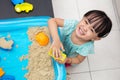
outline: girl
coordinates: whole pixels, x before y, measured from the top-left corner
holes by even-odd
[[[51,47],[51,48],[53,51],[53,53],[54,57],[58,58],[61,57],[60,50],[65,51],[67,57],[65,61],[55,60],[61,63],[78,64],[82,62],[86,57],[89,54],[94,54],[94,41],[96,40],[100,40],[102,38],[106,37],[109,33],[110,32],[112,27],[112,23],[110,19],[105,13],[105,12],[98,10],[93,10],[88,12],[83,16],[83,19],[79,22],[75,20],[66,20],[58,18],[51,18],[48,22],[48,24],[49,30],[53,40]],[[62,41],[60,40],[57,29],[58,25],[59,27],[63,27],[61,31],[63,31],[60,33],[64,34],[62,36]]]

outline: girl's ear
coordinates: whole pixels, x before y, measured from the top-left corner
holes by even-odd
[[[95,40],[101,40],[101,38],[99,37],[95,37],[94,41]]]

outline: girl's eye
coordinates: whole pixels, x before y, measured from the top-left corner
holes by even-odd
[[[85,19],[85,24],[89,24],[88,23]]]
[[[95,32],[93,31],[95,30],[91,29],[92,32]]]

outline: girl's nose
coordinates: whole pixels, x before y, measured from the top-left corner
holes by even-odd
[[[87,30],[87,26],[85,25],[83,25],[82,28],[86,33]]]

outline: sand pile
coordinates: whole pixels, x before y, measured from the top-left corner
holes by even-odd
[[[1,37],[0,40],[0,48],[7,49],[12,49],[12,46],[14,42],[12,41],[14,40],[6,40],[5,37]]]
[[[26,80],[53,80],[54,74],[52,63],[51,58],[48,54],[48,51],[50,47],[50,41],[49,44],[46,46],[41,46],[37,43],[39,42],[36,42],[35,37],[36,34],[42,31],[44,31],[49,37],[49,32],[47,27],[33,27],[29,28],[27,33],[28,33],[29,38],[32,42],[33,43],[29,46],[29,50],[28,59],[29,60],[27,68],[28,69],[28,73],[24,76],[28,79]]]

